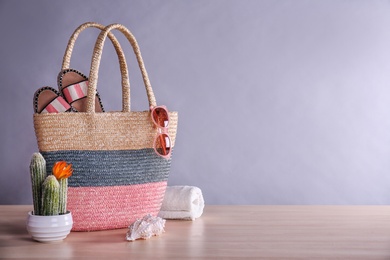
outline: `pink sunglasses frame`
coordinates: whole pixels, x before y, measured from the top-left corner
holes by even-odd
[[[170,120],[169,116],[169,112],[165,105],[161,105],[163,106],[158,106],[150,107],[150,113],[152,121],[155,125],[158,130],[158,134],[155,139],[153,145],[154,150],[156,154],[166,159],[169,159],[171,155],[172,146],[170,145],[172,144],[171,139],[168,133],[169,122]],[[165,155],[161,154],[158,152],[156,147],[158,138],[161,138],[161,136],[165,136],[168,138],[169,146],[169,150],[167,154]],[[166,111],[167,115],[167,125],[163,127],[158,124],[158,122],[156,122],[153,116],[153,114],[156,109],[162,109]]]

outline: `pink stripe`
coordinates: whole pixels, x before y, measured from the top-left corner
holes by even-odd
[[[63,98],[59,96],[57,99],[62,106],[64,107],[64,111],[68,110],[70,107],[70,106]]]
[[[160,209],[167,185],[167,182],[152,183],[124,186],[92,187],[68,187],[68,210],[72,212],[74,222],[72,231],[87,231],[102,230],[122,228],[126,228],[136,220],[150,213],[156,217]]]
[[[70,103],[72,102],[72,98],[68,88],[64,88],[62,91],[67,101]]]
[[[80,85],[81,84],[77,84],[74,86],[75,91],[76,91],[78,99],[79,98],[81,98],[85,96]]]
[[[58,112],[53,105],[50,104],[45,107],[45,108],[48,112],[49,113],[58,113]]]
[[[81,98],[85,97],[87,94],[88,81],[84,81],[73,85],[68,86],[63,89],[63,94],[67,101],[70,103]]]

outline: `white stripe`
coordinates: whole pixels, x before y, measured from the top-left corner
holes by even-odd
[[[59,112],[62,112],[66,111],[66,108],[59,102],[57,98],[50,104]]]
[[[75,90],[77,84],[75,84],[73,85],[68,87],[68,88],[72,101],[80,98],[82,98],[78,96],[76,89]],[[88,95],[87,94],[87,90],[88,86],[87,87],[86,81],[79,83],[80,88],[84,96]]]
[[[87,96],[88,91],[88,87],[87,82],[89,81],[86,81],[82,82],[79,84],[84,95],[85,96]]]
[[[76,91],[74,86],[70,86],[69,88],[68,86],[69,93],[71,97],[71,99],[72,101],[77,99],[79,98]]]

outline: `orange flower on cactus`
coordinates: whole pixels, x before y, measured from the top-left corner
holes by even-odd
[[[73,172],[73,169],[71,164],[68,164],[64,161],[59,161],[55,163],[52,170],[53,174],[57,179],[58,180],[65,179],[71,176]]]

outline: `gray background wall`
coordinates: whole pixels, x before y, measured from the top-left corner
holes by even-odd
[[[28,204],[32,202],[28,167],[31,155],[37,148],[32,122],[32,96],[36,89],[45,85],[56,87],[56,80],[68,38],[77,26],[87,21],[94,21],[106,24],[117,22],[124,24],[133,32],[139,43],[158,102],[180,112],[179,128],[169,185],[194,185],[202,188],[207,204],[390,204],[390,3],[386,1],[285,1],[232,1],[228,0],[198,1],[9,1],[0,0],[1,37],[0,42],[0,141],[1,145],[0,168],[0,204]],[[98,87],[107,110],[120,110],[120,76],[113,46],[106,44],[102,61]],[[72,67],[88,74],[93,44],[99,32],[95,29],[90,29],[79,37],[72,61]],[[131,50],[121,36],[116,33],[125,49],[130,66],[133,110],[144,110],[148,108],[145,92]]]

